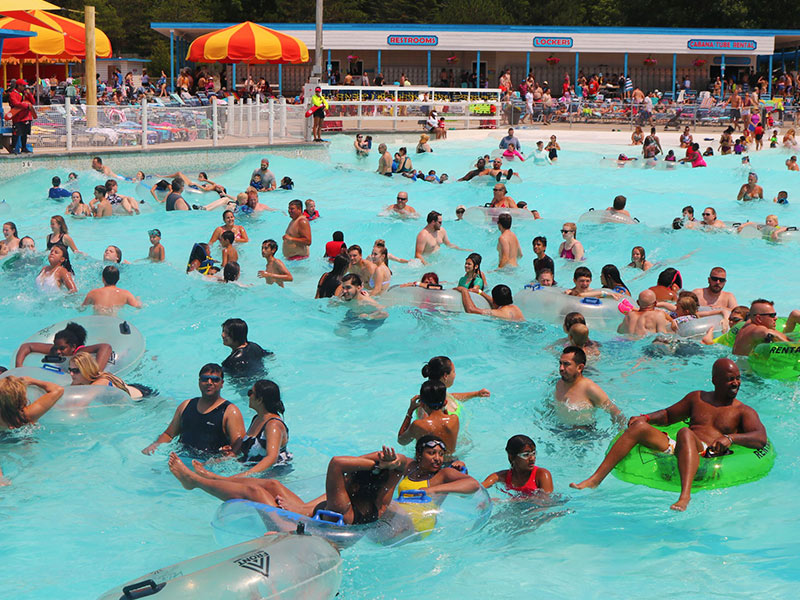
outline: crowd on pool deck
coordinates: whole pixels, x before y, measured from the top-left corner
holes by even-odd
[[[195,458],[190,469],[174,451],[169,454],[169,469],[186,489],[198,488],[220,499],[245,498],[311,516],[320,508],[341,513],[347,523],[368,523],[382,516],[397,491],[423,488],[434,494],[475,492],[481,484],[458,458],[462,403],[472,398],[490,396],[490,390],[450,393],[456,374],[454,361],[444,355],[431,358],[424,366],[419,394],[412,398],[397,432],[398,445],[415,444],[413,456],[404,456],[389,446],[361,456],[334,456],[328,464],[325,495],[304,501],[275,478],[262,478],[293,462],[279,385],[264,377],[273,354],[249,339],[246,322],[234,317],[222,323],[221,340],[231,352],[223,362],[203,365],[198,374],[199,395],[181,402],[163,432],[143,451],[146,455],[177,439]],[[585,315],[572,311],[564,317],[558,380],[552,394],[556,416],[571,428],[592,427],[599,409],[624,431],[592,475],[571,487],[596,487],[636,444],[677,457],[682,489],[673,509],[684,510],[690,502],[691,484],[701,457],[723,456],[732,444],[761,449],[767,442],[766,431],[755,410],[738,400],[740,373],[736,362],[726,357],[715,360],[711,374],[712,391],[694,390],[664,409],[626,418],[604,390],[584,373],[587,363],[602,355],[602,345],[591,339]],[[704,316],[721,315],[725,330],[736,327],[732,355],[747,356],[759,343],[789,341],[800,320],[800,310],[793,310],[779,330],[774,303],[761,297],[744,306],[725,288],[728,273],[721,265],[710,270],[706,286],[686,290],[680,271],[670,266],[660,270],[656,284],[640,291],[634,300],[616,265],[604,265],[599,276],[602,288],[592,288],[592,270],[580,264],[588,251],[577,238],[578,226],[570,221],[562,225],[558,257],[578,265],[571,274],[573,285],[557,288],[555,266],[544,235],[532,239],[534,286],[559,289],[565,296],[606,299],[619,304],[619,332],[635,340],[652,334],[654,344],[666,344],[682,324]],[[141,171],[130,179],[150,184],[150,194],[169,211],[222,208],[223,224],[214,229],[208,241],[193,244],[185,270],[228,283],[237,282],[240,274],[237,246],[251,241],[236,215],[277,210],[261,202],[262,195],[279,187],[265,157],[251,175],[246,191],[234,197],[201,172],[195,180],[180,172],[148,179]],[[380,322],[390,317],[380,300],[391,284],[390,261],[410,262],[388,252],[386,240],[376,239],[368,256],[358,244],[346,244],[344,232],[336,230],[324,250],[332,269],[319,278],[315,298],[334,298],[354,308],[355,319]],[[431,210],[416,238],[413,258],[423,264],[443,247],[468,253],[457,286],[465,312],[513,322],[526,320],[507,284],[491,286],[480,255],[450,241],[440,213]],[[153,391],[146,386],[128,383],[104,370],[114,349],[105,342],[86,346],[86,330],[75,322],[56,333],[52,344],[26,343],[17,350],[14,367],[21,367],[29,354],[60,355],[68,360],[73,385],[114,386],[137,399]],[[284,286],[295,280],[287,263],[308,258],[312,237],[310,223],[321,216],[313,200],[288,202],[289,222],[280,243],[269,238],[260,244],[266,267],[257,274],[268,285]],[[12,429],[36,422],[60,400],[63,387],[28,377],[11,377],[0,380],[0,429]],[[507,440],[509,467],[487,475],[481,485],[498,486],[513,496],[545,495],[554,491],[553,474],[536,463],[536,443],[522,433]],[[138,214],[139,201],[117,193],[117,174],[97,156],[91,168],[110,179],[94,189],[94,199],[86,206],[79,192],[61,188],[61,178],[53,177],[49,198],[70,198],[66,215],[105,217],[116,211]],[[62,215],[53,215],[47,240],[47,262],[34,281],[41,290],[78,292],[69,253],[81,253]],[[87,292],[81,306],[102,315],[114,315],[124,306],[143,309],[141,299],[119,286],[123,250],[112,244],[105,250],[100,286]],[[458,181],[485,176],[496,180],[488,208],[531,209],[508,196],[504,182],[518,174],[503,168],[502,158],[479,157],[474,168]],[[514,217],[501,211],[497,218],[497,269],[519,268],[524,250],[512,228]],[[253,382],[248,388],[249,408],[255,413],[247,427],[238,408],[222,396],[225,377]],[[32,237],[20,237],[13,222],[4,223],[0,255],[16,253],[23,257],[37,248]],[[679,226],[710,230],[723,226],[710,206],[695,220],[693,207],[685,206]],[[404,190],[381,214],[414,221],[420,218]],[[379,174],[414,173],[406,152],[401,152],[395,169],[382,143]],[[209,462],[238,458],[244,471],[228,477],[211,472]],[[186,187],[217,194],[218,199],[203,206],[191,205],[181,194]],[[643,246],[635,246],[626,266],[643,272],[654,268]],[[163,262],[166,254],[159,229],[151,229],[148,261]],[[554,165],[561,149],[554,135],[547,146],[536,144],[542,165]],[[524,148],[511,128],[497,149],[522,159]],[[444,281],[433,271],[400,286],[441,289]],[[742,201],[764,197],[753,172],[738,195]],[[618,195],[606,210],[609,216],[630,219],[625,196]],[[673,439],[657,427],[689,420]],[[26,399],[27,386],[41,387],[43,394],[33,403]],[[359,135],[353,145],[358,157],[370,152]],[[704,345],[716,343],[712,326],[701,340]],[[478,308],[472,295],[481,295],[490,308]],[[780,229],[773,215],[766,224],[774,234]],[[221,261],[212,257],[212,247],[219,241]],[[690,151],[692,142],[682,136],[681,145]],[[421,139],[418,153],[432,150]],[[464,206],[456,210],[456,219],[464,218]],[[285,176],[280,187],[293,185]]]

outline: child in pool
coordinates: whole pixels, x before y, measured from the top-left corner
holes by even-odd
[[[148,255],[148,259],[154,262],[163,262],[165,259],[165,250],[161,242],[161,233],[159,229],[153,229],[148,231],[149,238],[151,245]]]
[[[525,160],[523,156],[515,147],[514,143],[509,143],[505,150],[502,154],[503,158],[512,159],[516,158],[522,162]]]
[[[249,185],[259,191],[263,191],[263,185],[260,174],[255,174],[252,179]]]
[[[484,488],[488,488],[498,483],[502,484],[505,492],[515,496],[529,496],[538,492],[553,493],[553,483],[551,473],[546,469],[535,465],[536,447],[534,441],[528,436],[520,434],[509,439],[506,445],[506,450],[511,468],[490,474],[482,483]]]
[[[219,238],[222,251],[222,267],[224,267],[230,262],[238,262],[238,250],[234,247],[235,235],[232,231],[223,231]]]

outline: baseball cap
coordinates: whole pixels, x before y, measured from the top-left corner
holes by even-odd
[[[315,91],[319,92],[320,90],[321,92],[321,87],[317,86],[315,89]]]
[[[17,87],[19,85],[27,86],[27,84],[26,80],[22,79],[17,79],[16,82]]]

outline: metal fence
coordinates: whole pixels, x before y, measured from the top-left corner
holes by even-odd
[[[611,124],[632,129],[637,126],[646,127],[653,126],[678,129],[687,126],[692,128],[705,126],[716,127],[733,124],[735,120],[735,110],[728,106],[709,102],[656,104],[652,111],[648,111],[645,104],[633,104],[617,99],[610,100],[597,99],[566,102],[556,101],[548,107],[535,103],[530,109],[524,102],[504,102],[501,111],[503,124],[514,125],[528,123],[534,125],[547,124],[551,125],[596,124]],[[758,108],[753,108],[748,112],[740,108],[739,122],[749,118],[751,114],[758,114],[761,122],[766,128],[767,117],[771,114],[775,128],[788,123],[796,123],[799,114],[796,105],[779,101],[762,101]]]
[[[644,111],[645,105],[636,105],[617,99],[574,100],[570,102],[554,101],[549,108],[535,102],[531,109],[519,101],[502,101],[498,91],[430,88],[332,88],[326,85],[322,90],[330,105],[325,122],[324,131],[403,131],[427,129],[426,120],[433,109],[448,129],[495,128],[511,125],[550,125],[571,127],[576,124],[604,124],[628,128],[654,126],[665,128],[720,126],[733,124],[735,111],[728,106],[713,105],[709,98],[700,103],[659,103],[651,113]],[[170,145],[213,146],[254,141],[272,143],[280,139],[310,139],[311,120],[305,117],[306,106],[286,103],[283,99],[262,103],[257,100],[218,102],[213,99],[208,105],[166,105],[152,102],[126,106],[109,105],[93,106],[71,104],[39,106],[28,142],[39,148],[88,149],[99,147],[149,147]],[[792,101],[762,101],[757,110],[767,128],[770,114],[776,127],[796,122],[800,113]],[[306,99],[314,92],[307,89]]]
[[[276,138],[303,137],[302,122],[290,125],[290,118],[297,120],[295,107],[288,106],[284,101],[271,100],[267,103],[236,101],[232,100],[218,102],[214,99],[206,105],[168,105],[146,101],[139,105],[109,105],[91,106],[71,103],[68,98],[66,103],[36,107],[38,117],[33,121],[29,143],[39,148],[63,148],[67,150],[98,147],[140,147],[144,149],[162,145],[187,145],[216,146],[226,141],[246,143],[248,138],[258,137],[272,144]]]

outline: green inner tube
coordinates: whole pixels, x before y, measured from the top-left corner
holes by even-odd
[[[764,378],[783,380],[796,380],[800,378],[800,340],[796,331],[786,335],[793,341],[789,342],[780,342],[766,343],[757,345],[748,357],[749,364],[754,373]],[[776,330],[782,331],[786,321],[785,317],[776,321]]]
[[[754,449],[741,446],[735,444],[731,446],[732,454],[721,457],[709,458],[700,457],[700,464],[692,486],[692,491],[729,487],[755,481],[767,475],[774,464],[776,453],[772,444],[768,441],[764,448]],[[680,492],[680,478],[678,468],[677,457],[652,450],[637,444],[626,457],[614,468],[613,473],[618,479],[631,483],[638,484],[666,491]],[[680,422],[666,427],[654,426],[676,440],[678,430],[686,426],[686,423]],[[619,438],[621,434],[614,438],[612,445]]]
[[[741,321],[728,330],[728,331],[715,339],[714,342],[728,346],[733,347],[735,341],[736,335],[740,329],[744,326],[745,322]],[[785,318],[777,318],[775,327],[777,331],[782,331],[787,319]]]
[[[728,330],[727,332],[714,339],[714,343],[722,344],[731,347],[733,347],[735,340],[736,335],[743,326],[745,322],[741,321]]]

